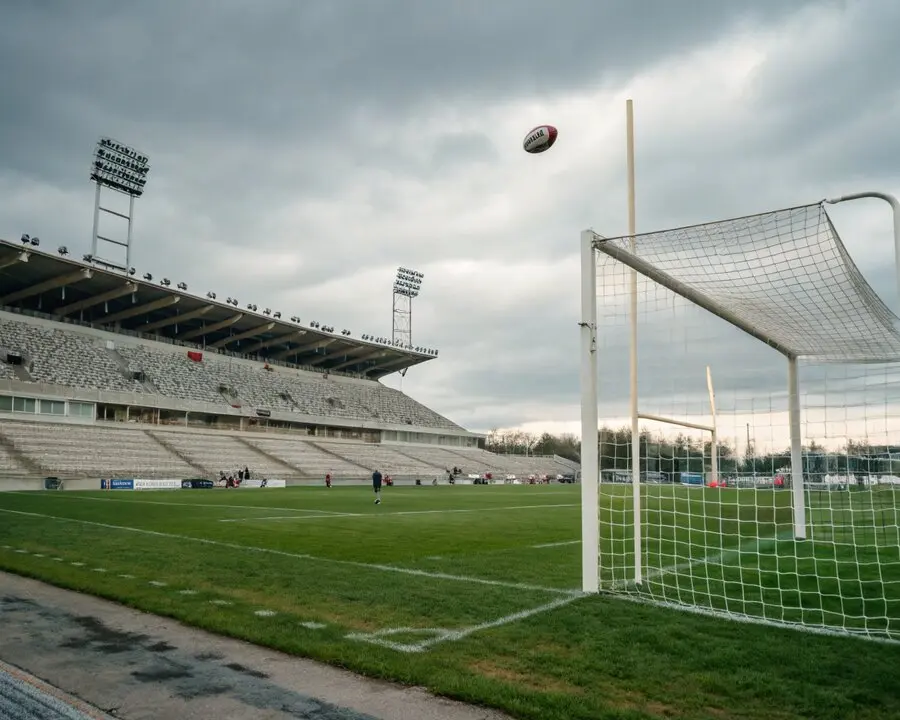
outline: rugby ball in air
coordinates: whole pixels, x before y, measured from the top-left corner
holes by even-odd
[[[534,154],[542,153],[553,146],[558,136],[558,132],[556,127],[549,125],[541,125],[528,132],[524,140],[523,145],[524,150],[529,153]]]

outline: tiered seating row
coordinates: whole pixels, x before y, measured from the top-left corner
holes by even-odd
[[[293,439],[287,439],[263,437],[248,437],[249,443],[301,470],[303,475],[309,477],[323,477],[327,473],[331,473],[336,476],[355,477],[364,477],[367,473],[367,469],[354,464],[345,458],[336,456],[309,442]]]
[[[195,469],[143,432],[134,429],[65,424],[0,422],[0,430],[15,446],[17,450],[39,464],[50,474],[92,477],[190,477],[197,474]]]
[[[128,379],[114,358],[98,338],[88,335],[35,325],[29,323],[0,319],[0,347],[24,353],[34,362],[29,373],[37,381],[74,387],[134,392],[146,392],[139,383]]]
[[[371,471],[378,469],[384,473],[401,476],[430,476],[443,474],[444,468],[410,457],[401,450],[388,445],[377,445],[361,443],[334,443],[329,446],[331,450],[354,463]]]
[[[203,433],[122,426],[62,424],[8,421],[0,421],[0,433],[14,444],[17,451],[38,464],[49,474],[71,477],[151,477],[183,478],[196,476],[200,467],[211,478],[248,466],[254,476],[284,479],[299,478],[320,478],[330,472],[337,478],[364,478],[375,469],[389,475],[424,478],[443,477],[447,470],[458,467],[465,473],[493,472],[498,480],[504,475],[554,474],[571,471],[559,467],[552,459],[495,455],[481,450],[460,449],[456,451],[410,445],[399,446],[326,441],[285,436],[261,436],[254,434]],[[0,445],[0,470],[22,470],[14,457]]]
[[[156,435],[193,462],[205,468],[211,475],[221,473],[231,474],[246,467],[251,470],[251,476],[278,479],[297,477],[300,473],[280,463],[274,462],[263,454],[249,447],[236,436],[221,434],[217,435],[170,432],[161,432]]]

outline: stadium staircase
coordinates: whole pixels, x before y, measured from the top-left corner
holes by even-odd
[[[121,355],[115,348],[106,348],[106,352],[111,357],[118,367],[123,377],[127,380],[135,379],[134,375],[128,360]],[[145,388],[148,393],[160,395],[160,391],[145,373],[141,373],[141,378],[137,381]]]
[[[180,459],[205,477],[210,476],[210,471],[192,460],[187,455],[176,448],[159,434],[151,430],[143,430],[144,434],[156,442],[166,450]]]
[[[227,404],[233,407],[242,407],[244,403],[242,399],[239,396],[235,388],[229,386],[221,382],[217,387],[217,391]]]
[[[10,365],[12,371],[16,378],[17,379],[23,382],[34,382],[34,379],[28,371],[24,365]]]
[[[236,436],[236,439],[252,453],[265,457],[268,461],[291,471],[291,473],[303,474],[302,469],[282,459],[251,443],[245,437]]]
[[[372,469],[363,466],[358,463],[351,460],[337,452],[330,449],[327,446],[317,442],[310,441],[309,445],[313,446],[325,453],[338,459],[344,462],[355,466],[368,473],[372,471]]]

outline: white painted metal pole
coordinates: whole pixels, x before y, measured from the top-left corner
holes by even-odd
[[[802,446],[798,363],[796,358],[792,357],[788,359],[789,420],[791,447],[791,479],[794,525],[794,534],[796,539],[806,539],[806,498],[804,490],[802,459]]]
[[[135,198],[134,195],[129,195],[129,208],[127,232],[126,253],[125,272],[127,273],[131,265],[131,248],[133,237],[133,222]]]
[[[593,245],[594,233],[588,230],[581,233],[581,320],[580,327],[581,349],[581,467],[582,555],[582,588],[584,592],[595,593],[599,591],[599,484],[598,399],[597,322],[596,255]]]
[[[630,278],[630,359],[631,443],[634,541],[634,582],[638,584],[642,583],[642,560],[640,458],[639,411],[638,404],[638,350],[637,346],[638,328],[638,301],[637,294],[638,280],[636,271],[632,270]],[[627,174],[628,196],[628,233],[630,237],[630,253],[635,254],[636,244],[635,177],[633,103],[629,98],[626,103]]]
[[[717,422],[714,387],[711,372],[711,368],[707,365],[707,382],[711,414],[711,465],[710,482],[718,483],[719,475],[718,453],[717,442],[718,444],[717,426]]]
[[[95,202],[93,218],[93,224],[92,237],[91,252],[92,256],[96,256],[98,248],[99,218],[100,214],[101,186],[99,182],[96,183],[95,198]]]

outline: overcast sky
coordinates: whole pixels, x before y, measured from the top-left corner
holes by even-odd
[[[588,226],[609,237],[627,231],[623,105],[633,97],[636,117],[638,231],[652,230],[817,201],[831,195],[874,189],[900,194],[900,4],[894,0],[689,0],[561,0],[556,4],[531,0],[343,0],[155,0],[151,2],[15,0],[0,8],[0,237],[15,239],[24,231],[79,254],[89,249],[93,193],[87,166],[99,135],[110,135],[149,154],[152,167],[146,195],[137,202],[134,263],[139,271],[187,282],[192,291],[220,293],[362,334],[390,334],[392,277],[400,264],[426,273],[413,313],[413,343],[440,349],[440,358],[408,372],[402,390],[474,431],[503,427],[578,431],[578,233]],[[868,201],[832,214],[854,259],[892,308],[897,308],[887,207]],[[560,128],[559,142],[549,153],[530,157],[520,147],[526,130],[546,122]]]

